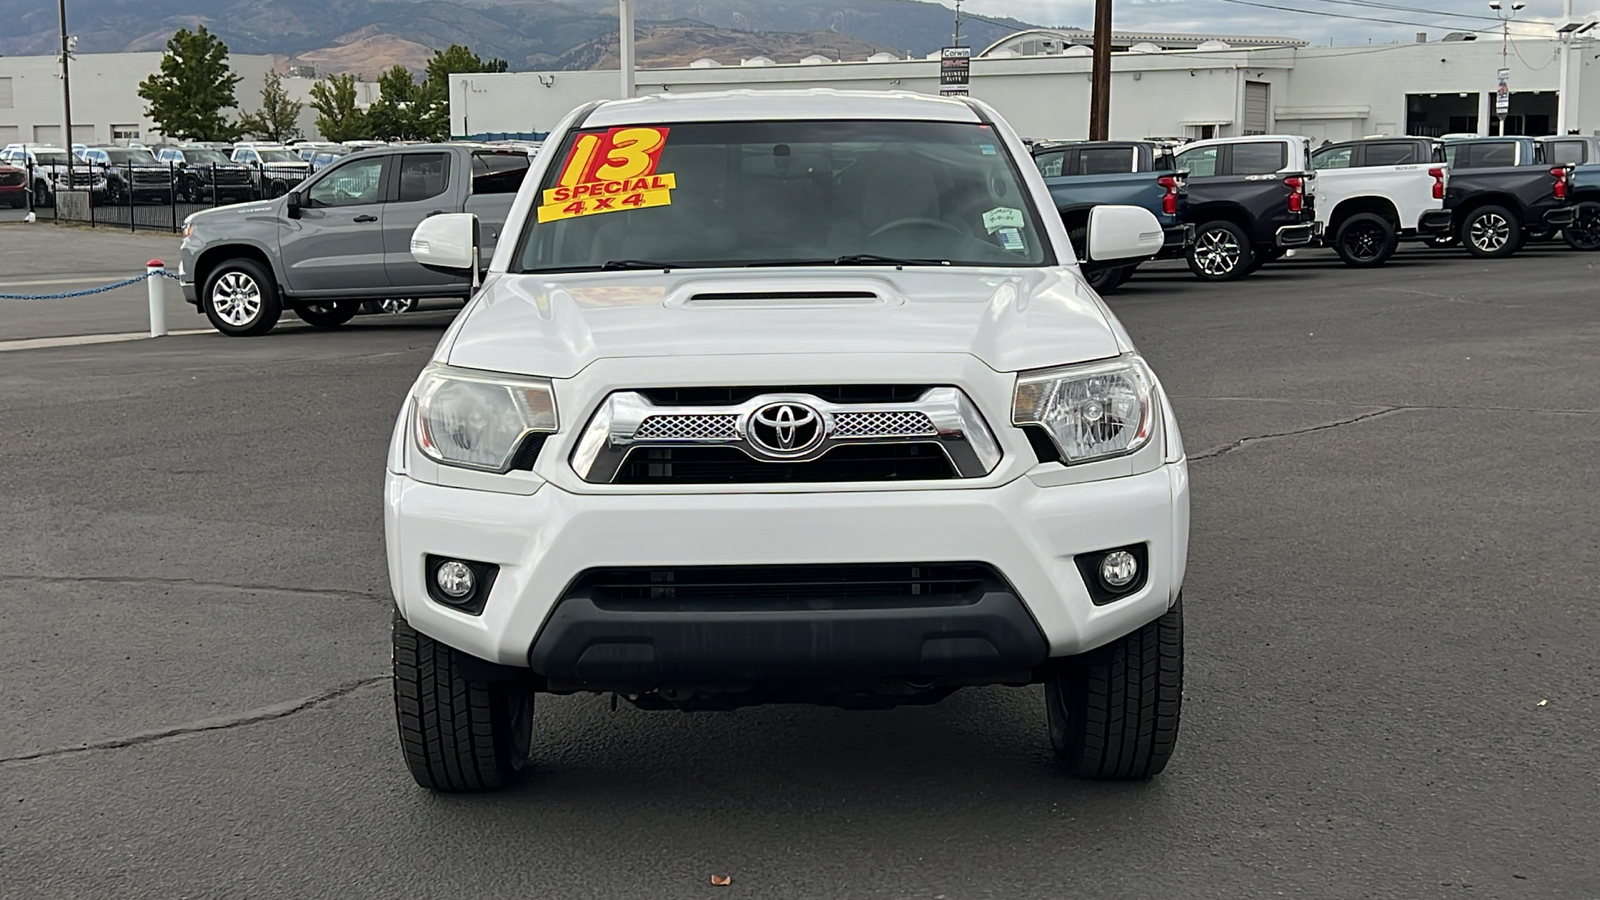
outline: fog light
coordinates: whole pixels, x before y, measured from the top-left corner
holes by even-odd
[[[435,582],[440,592],[448,598],[455,600],[465,599],[473,593],[476,580],[472,569],[462,562],[453,559],[439,564],[435,574]]]
[[[1138,576],[1138,562],[1130,551],[1118,550],[1105,555],[1099,566],[1099,579],[1107,589],[1116,591],[1127,587]]]

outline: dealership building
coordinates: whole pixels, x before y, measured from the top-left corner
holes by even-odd
[[[1378,134],[1495,133],[1495,93],[1504,51],[1510,91],[1506,133],[1600,132],[1600,60],[1596,60],[1598,30],[1584,31],[1581,22],[1559,37],[1513,39],[1503,50],[1501,41],[1455,33],[1433,37],[1419,33],[1414,43],[1310,48],[1304,42],[1279,38],[1116,33],[1113,41],[1111,138],[1202,137],[1265,133],[1301,133],[1319,142]],[[1086,138],[1089,115],[1091,34],[1073,30],[1036,30],[1017,33],[986,48],[973,48],[969,93],[995,106],[1024,136],[1043,139]],[[812,88],[905,90],[933,94],[939,93],[939,55],[911,60],[880,53],[866,60],[836,61],[820,56],[785,63],[759,57],[730,66],[703,59],[685,68],[639,69],[635,79],[639,94],[738,89]],[[619,96],[621,73],[613,70],[457,75],[451,79],[451,131],[458,136],[548,132],[568,110],[590,100]]]
[[[162,52],[75,54],[70,67],[73,141],[83,144],[149,142],[162,139],[155,123],[145,116],[146,101],[138,96],[138,83],[159,71]],[[58,57],[51,56],[0,57],[0,146],[18,142],[63,147],[63,98]],[[258,110],[264,77],[275,66],[272,55],[232,55],[227,59],[234,74],[241,77],[234,91],[242,112]],[[282,79],[288,97],[303,104],[298,123],[305,136],[315,139],[315,112],[309,108],[310,89],[315,79],[290,75]],[[358,105],[365,107],[378,97],[376,83],[357,83]]]

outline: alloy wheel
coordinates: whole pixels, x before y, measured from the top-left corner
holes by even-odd
[[[1363,261],[1374,259],[1378,257],[1385,243],[1384,230],[1375,223],[1361,222],[1348,227],[1342,237],[1344,248],[1351,258]]]
[[[1575,245],[1585,249],[1600,247],[1600,205],[1582,203],[1576,211],[1574,221],[1566,230],[1575,241]]]
[[[226,273],[218,278],[212,289],[212,303],[219,318],[231,326],[240,327],[246,326],[257,318],[261,309],[261,291],[253,278],[242,272],[235,271]]]
[[[1494,212],[1477,218],[1472,223],[1468,238],[1479,251],[1492,253],[1501,249],[1510,241],[1510,223],[1502,216]]]
[[[1226,275],[1237,268],[1242,257],[1242,249],[1232,233],[1222,228],[1203,232],[1196,242],[1194,253],[1200,267],[1207,275]]]

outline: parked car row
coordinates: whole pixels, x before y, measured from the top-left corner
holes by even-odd
[[[1600,137],[1368,138],[1313,148],[1299,136],[1261,135],[1196,141],[1176,148],[1165,142],[1037,142],[1030,148],[1070,234],[1079,242],[1090,210],[1102,204],[1137,204],[1156,214],[1169,237],[1159,258],[1186,258],[1192,273],[1204,280],[1241,279],[1294,248],[1319,245],[1332,248],[1348,266],[1383,266],[1403,241],[1424,241],[1435,246],[1462,245],[1476,257],[1508,257],[1530,241],[1563,237],[1574,249],[1600,250]],[[1086,274],[1099,291],[1113,290],[1138,268],[1137,263],[1087,270]]]
[[[259,142],[222,143],[218,142],[163,143],[150,147],[134,142],[125,145],[73,145],[71,150],[37,145],[11,144],[0,152],[0,205],[28,206],[52,207],[57,189],[88,191],[92,204],[124,206],[144,202],[221,205],[284,196],[311,175],[355,152],[409,143],[300,141],[290,144]],[[515,147],[520,152],[527,153],[527,147]]]

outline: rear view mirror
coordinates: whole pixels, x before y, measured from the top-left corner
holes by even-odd
[[[1104,261],[1120,259],[1153,257],[1162,250],[1164,239],[1163,229],[1153,213],[1140,207],[1121,205],[1102,205],[1091,209],[1088,225],[1087,261]]]
[[[425,267],[463,274],[477,271],[478,219],[471,213],[444,213],[427,217],[414,229],[410,243],[410,252],[413,259]]]
[[[288,218],[292,219],[296,219],[300,218],[302,199],[300,191],[296,190],[288,193],[285,198],[285,212]]]

